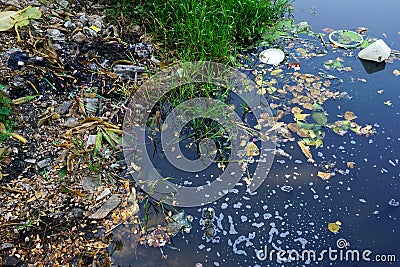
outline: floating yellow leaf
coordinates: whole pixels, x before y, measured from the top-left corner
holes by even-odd
[[[280,73],[284,71],[281,69],[277,69],[270,72],[272,73],[269,73],[273,76],[280,74]]]
[[[263,78],[262,75],[259,75],[255,77],[255,83],[259,86],[261,86],[263,82]]]
[[[319,171],[317,175],[319,177],[324,180],[327,180],[331,178],[332,176],[332,174],[330,173],[325,172],[321,172]]]
[[[354,168],[355,163],[353,162],[347,162],[347,167],[351,169],[355,169]]]
[[[396,69],[394,71],[393,69],[393,73],[395,76],[399,76],[400,75],[400,71]]]
[[[299,120],[304,121],[310,114],[294,113],[294,116],[295,120]]]
[[[297,142],[300,148],[303,153],[308,159],[309,162],[313,163],[314,161],[312,157],[312,155],[310,151],[308,146],[306,146],[304,141],[302,140]]]
[[[274,103],[271,103],[270,106],[271,109],[275,109],[280,106]]]
[[[302,105],[305,109],[312,110],[313,108],[311,103],[303,103]]]
[[[309,137],[313,139],[316,138],[316,135],[314,131],[312,130],[308,130],[308,133]]]
[[[328,226],[328,230],[332,232],[332,233],[336,233],[340,230],[341,226],[340,228],[341,223],[338,221],[334,223],[329,223]]]
[[[257,92],[258,95],[262,95],[266,94],[266,90],[263,86],[263,88],[260,88]]]
[[[388,106],[391,106],[392,104],[393,103],[389,100],[387,101],[385,101],[384,104]]]
[[[297,113],[301,113],[302,112],[302,108],[301,110],[298,106],[296,106],[292,108],[291,111],[293,114]]]
[[[248,177],[247,177],[243,179],[245,181],[246,185],[250,185],[251,183],[251,179]]]
[[[255,144],[252,142],[248,142],[245,148],[247,155],[248,156],[258,156],[260,153],[259,149],[256,144]]]
[[[301,54],[301,56],[306,56],[307,52],[304,48],[297,48],[296,51],[297,52]]]
[[[240,144],[240,146],[244,147],[247,143],[246,140],[242,140]]]

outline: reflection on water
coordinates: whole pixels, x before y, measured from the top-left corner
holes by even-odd
[[[322,147],[312,151],[317,162],[336,162],[335,168],[343,170],[325,182],[315,175],[321,168],[316,164],[308,163],[295,142],[286,142],[278,146],[291,156],[275,155],[274,163],[266,181],[256,193],[247,192],[245,182],[238,185],[226,196],[205,208],[213,207],[215,213],[212,219],[214,227],[213,237],[204,231],[204,207],[184,209],[194,217],[191,232],[177,235],[173,240],[173,245],[161,248],[150,248],[136,245],[138,238],[129,227],[120,226],[114,234],[120,242],[116,242],[113,257],[118,266],[193,266],[197,263],[207,266],[316,266],[305,262],[260,261],[255,253],[266,246],[270,250],[312,249],[318,252],[329,247],[337,249],[337,240],[343,238],[349,243],[349,248],[362,250],[369,249],[375,254],[396,254],[400,260],[398,233],[400,229],[397,220],[400,214],[400,209],[387,203],[392,199],[399,200],[399,160],[400,136],[396,126],[400,123],[399,87],[400,78],[392,74],[393,70],[400,69],[399,60],[380,64],[361,62],[356,56],[358,51],[335,49],[331,48],[323,58],[300,58],[301,73],[317,73],[324,69],[324,61],[341,57],[352,70],[348,72],[333,70],[328,73],[344,81],[335,87],[338,91],[347,93],[351,98],[326,101],[324,108],[331,119],[347,111],[353,111],[358,117],[359,124],[371,124],[376,130],[376,134],[367,138],[351,133],[341,137],[328,130]],[[350,29],[360,26],[371,28],[369,34],[380,37],[385,33],[387,42],[394,50],[399,42],[398,27],[389,22],[392,13],[400,7],[400,2],[391,0],[387,15],[379,20],[371,20],[372,14],[376,17],[375,5],[361,1],[310,1],[296,3],[298,8],[294,15],[298,21],[307,20],[316,32],[325,27]],[[317,266],[374,266],[375,263],[333,262],[326,259]],[[327,231],[327,223],[339,221],[343,224],[338,234]],[[354,162],[354,170],[347,167],[349,161]],[[309,12],[314,7],[316,16]],[[389,99],[393,105],[385,105]],[[392,266],[387,262],[380,266]]]

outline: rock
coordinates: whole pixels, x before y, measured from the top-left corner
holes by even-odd
[[[62,50],[62,46],[60,44],[56,43],[53,43],[49,45],[50,48],[54,50]]]
[[[101,178],[98,176],[91,176],[89,177],[83,177],[82,180],[81,184],[83,189],[86,191],[91,192],[95,191],[101,184]]]
[[[65,41],[65,35],[62,33],[57,29],[48,29],[47,32],[47,36],[51,39],[55,41],[59,41],[61,42]]]
[[[151,53],[153,49],[153,47],[151,43],[145,42],[141,42],[131,45],[130,45],[129,49],[133,49],[136,55],[137,56],[141,58],[147,58]]]
[[[63,103],[55,108],[55,112],[60,114],[64,114],[67,113],[71,105],[71,101],[64,101]]]
[[[95,145],[96,141],[96,139],[97,135],[89,135],[87,141],[87,146],[94,145]]]
[[[98,15],[93,15],[89,16],[88,20],[88,24],[91,26],[95,26],[96,27],[100,30],[102,29],[103,23],[102,17]]]
[[[82,28],[84,29],[83,30],[86,35],[90,37],[97,37],[97,32],[93,29],[86,26]]]
[[[72,209],[72,216],[75,218],[79,219],[83,218],[83,210],[79,208],[76,208]]]
[[[76,28],[76,25],[69,20],[64,23],[64,27],[68,29],[69,28],[73,29]]]
[[[38,162],[37,161],[37,166],[41,169],[51,164],[52,160],[49,158],[47,158],[42,160]]]
[[[145,70],[145,68],[143,67],[131,65],[126,65],[118,64],[114,66],[113,67],[113,72],[117,74],[119,76],[125,77],[129,79],[134,79],[137,72],[144,72]]]
[[[58,1],[58,4],[65,9],[67,9],[69,4],[69,2],[65,0],[62,0]]]
[[[387,45],[382,39],[379,39],[367,47],[363,49],[358,53],[358,57],[362,59],[379,62],[381,62],[389,58],[391,51],[391,50]]]
[[[77,15],[80,15],[79,20],[80,23],[84,25],[86,25],[88,22],[89,21],[87,17],[86,18],[86,14],[82,13],[81,13]]]
[[[100,195],[96,197],[96,201],[99,201],[111,194],[111,190],[109,188],[105,188],[107,189],[104,189]]]
[[[72,118],[68,118],[64,124],[66,126],[70,126],[76,122],[77,120],[77,118],[71,117]]]
[[[21,88],[25,87],[25,79],[24,77],[20,75],[16,75],[16,77],[15,75],[12,83],[14,87],[15,86],[17,88]]]
[[[87,38],[86,35],[81,32],[80,32],[76,33],[76,34],[72,36],[72,40],[77,43],[85,43],[87,42]]]
[[[106,217],[109,213],[119,205],[121,201],[119,197],[116,195],[112,195],[98,210],[91,215],[90,214],[89,219],[102,219]]]
[[[6,249],[8,249],[13,247],[15,246],[11,243],[2,243],[0,246],[0,251]]]

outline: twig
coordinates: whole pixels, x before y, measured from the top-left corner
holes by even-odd
[[[322,43],[326,49],[328,49],[327,45],[323,38],[322,34],[318,34],[319,38],[321,39]]]
[[[6,191],[16,193],[23,194],[26,192],[21,190],[11,188],[9,187],[0,186],[0,191]]]
[[[111,228],[105,232],[105,236],[106,236],[119,226],[124,222],[121,222]]]

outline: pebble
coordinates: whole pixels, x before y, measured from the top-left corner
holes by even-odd
[[[81,32],[80,32],[76,33],[76,34],[72,36],[72,40],[77,43],[85,43],[87,42],[87,38],[86,35]]]

